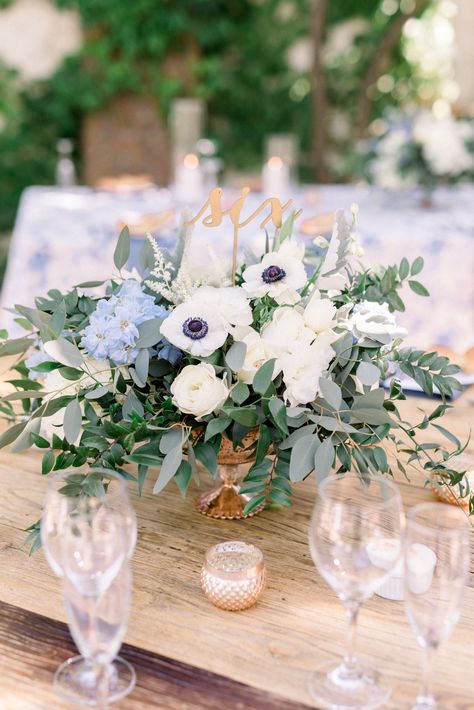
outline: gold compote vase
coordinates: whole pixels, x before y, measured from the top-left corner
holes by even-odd
[[[244,515],[244,509],[246,505],[252,498],[251,494],[240,493],[241,484],[244,478],[253,462],[252,457],[252,451],[248,448],[257,441],[258,431],[251,431],[243,439],[241,445],[234,449],[231,440],[223,436],[218,456],[218,477],[220,481],[220,485],[208,492],[199,495],[195,500],[195,508],[201,513],[210,517],[224,519],[239,519],[253,516],[265,508],[265,502],[256,507],[249,514]]]

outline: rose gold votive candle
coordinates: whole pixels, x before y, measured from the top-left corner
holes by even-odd
[[[216,606],[229,611],[236,611],[245,609],[253,605],[260,597],[264,590],[266,582],[266,570],[262,551],[256,546],[240,541],[230,541],[215,545],[207,550],[203,567],[201,573],[201,586],[208,599]]]

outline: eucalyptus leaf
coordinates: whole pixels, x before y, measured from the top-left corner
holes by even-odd
[[[289,474],[291,482],[298,482],[304,479],[314,468],[314,458],[316,451],[320,444],[319,438],[314,434],[299,438],[293,447],[291,454]]]
[[[175,475],[179,468],[183,458],[183,454],[182,447],[179,445],[169,451],[163,460],[159,474],[153,489],[153,493],[157,494],[161,492],[164,488]]]
[[[121,270],[126,264],[130,257],[130,237],[129,230],[128,226],[125,226],[120,233],[114,253],[113,257],[114,263],[117,269]]]
[[[267,391],[273,379],[274,371],[275,359],[273,358],[263,364],[254,375],[253,383],[252,383],[254,391],[263,396]]]
[[[277,397],[271,397],[268,403],[269,409],[275,422],[277,426],[284,434],[288,434],[288,428],[286,408],[284,402]]]
[[[29,338],[18,338],[16,339],[8,340],[0,346],[0,357],[14,355],[24,353],[28,348],[34,344],[33,339]]]
[[[247,350],[247,346],[244,342],[236,341],[232,345],[227,352],[225,356],[225,360],[227,364],[233,372],[239,372],[242,368],[245,361],[246,354]]]
[[[63,427],[66,440],[71,444],[75,444],[80,434],[82,421],[82,413],[80,405],[77,399],[73,399],[67,406],[64,413]]]
[[[139,351],[139,352],[135,361],[135,370],[141,382],[145,384],[147,381],[149,368],[149,364],[150,358],[148,350],[144,348]]]
[[[133,390],[134,389],[130,389],[128,393],[122,406],[122,415],[124,419],[129,419],[132,412],[135,412],[141,416],[143,415],[144,409],[142,404]]]
[[[139,336],[135,344],[136,348],[145,348],[152,347],[158,343],[162,338],[160,331],[160,329],[163,319],[153,319],[142,322],[138,327]]]
[[[14,425],[8,429],[0,435],[0,449],[10,444],[15,441],[18,436],[22,433],[26,426],[26,422],[21,422]]]
[[[228,408],[224,411],[230,418],[246,427],[251,428],[257,424],[258,418],[256,410],[243,407],[241,408]]]
[[[316,428],[316,424],[308,424],[292,432],[287,438],[283,440],[279,447],[280,451],[281,450],[291,449],[296,443],[300,439],[306,436],[313,434]]]
[[[231,393],[231,397],[234,402],[238,405],[242,404],[249,396],[250,392],[249,387],[245,383],[240,381],[232,388]]]
[[[204,440],[206,442],[217,434],[222,433],[229,425],[232,421],[230,417],[224,416],[226,417],[222,417],[210,420],[207,425]]]
[[[318,483],[321,483],[328,475],[334,462],[335,453],[335,449],[331,438],[326,438],[319,446],[316,450],[314,457],[314,467]]]
[[[340,387],[334,382],[324,377],[319,378],[319,384],[321,392],[324,398],[328,403],[331,406],[336,410],[339,410],[342,402],[342,396]]]
[[[418,275],[416,274],[420,273],[424,266],[424,259],[420,256],[414,260],[414,261],[412,265],[411,270],[410,272],[411,276]]]
[[[109,389],[107,386],[103,385],[93,390],[88,392],[84,395],[87,400],[94,400],[99,399],[105,395],[109,393]]]
[[[378,367],[372,363],[368,362],[361,362],[357,369],[356,374],[357,377],[363,385],[370,386],[374,384],[379,382],[380,378],[380,371]]]
[[[418,295],[422,296],[427,297],[430,295],[428,290],[419,282],[415,280],[409,280],[408,282],[410,287],[412,291]]]
[[[194,452],[196,457],[200,462],[209,472],[214,478],[217,473],[217,454],[214,448],[209,444],[200,442],[194,446]]]
[[[62,337],[55,339],[44,344],[44,349],[48,355],[58,362],[64,365],[76,368],[81,366],[83,363],[83,357],[80,351],[75,344]]]
[[[170,451],[177,446],[182,446],[184,442],[184,430],[180,425],[179,427],[175,427],[165,432],[160,441],[159,448],[162,453],[166,455]]]

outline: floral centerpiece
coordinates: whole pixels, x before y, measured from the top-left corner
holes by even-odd
[[[11,445],[14,452],[34,445],[43,450],[42,474],[76,466],[79,474],[71,492],[96,490],[104,467],[136,481],[141,492],[147,473],[153,472],[155,494],[173,481],[184,496],[199,464],[215,477],[223,447],[244,454],[249,463],[239,493],[246,496],[245,516],[265,506],[289,506],[292,487],[315,471],[318,482],[333,471],[357,470],[364,478],[377,471],[392,475],[386,446],[402,451],[409,464],[419,463],[434,485],[462,485],[463,473],[451,467],[450,460],[463,449],[453,435],[436,422],[450,406],[443,400],[460,386],[454,376],[459,369],[446,358],[401,346],[404,330],[396,324],[395,313],[405,308],[398,292],[405,284],[423,297],[427,292],[415,278],[424,265],[421,258],[386,267],[368,268],[354,259],[361,251],[357,238],[354,209],[352,225],[347,224],[343,211],[337,211],[330,243],[320,237],[307,247],[292,237],[294,212],[267,238],[263,255],[247,254],[232,272],[219,269],[196,281],[189,255],[190,230],[184,230],[172,256],[150,238],[153,266],[144,278],[123,272],[130,254],[128,229],[121,232],[114,257],[117,272],[107,283],[82,283],[65,294],[53,289],[36,300],[36,308],[16,306],[17,322],[26,330],[24,337],[8,340],[5,333],[0,355],[15,356],[13,390],[0,403],[2,415],[14,423],[0,436],[0,446]],[[385,389],[380,385],[394,365],[415,379],[430,396],[435,386],[444,398],[430,415],[406,423],[396,405],[406,397],[397,378]],[[451,453],[438,444],[419,440],[430,423],[455,446]],[[408,475],[407,465],[397,456],[397,468]],[[31,527],[31,539],[37,544],[38,524]],[[97,287],[104,288],[102,295],[90,294]]]
[[[472,180],[474,173],[474,121],[467,119],[457,119],[453,117],[437,118],[429,111],[424,111],[411,116],[401,116],[396,114],[389,119],[386,131],[376,140],[371,143],[366,154],[368,175],[370,181],[383,188],[392,189],[421,186],[430,192],[437,184],[454,184],[463,180]]]

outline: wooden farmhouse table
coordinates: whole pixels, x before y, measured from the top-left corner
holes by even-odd
[[[340,655],[344,648],[346,625],[340,602],[315,569],[308,550],[307,529],[315,493],[314,477],[297,486],[292,508],[267,511],[244,521],[220,521],[201,516],[192,508],[193,489],[184,500],[172,483],[160,496],[152,495],[153,478],[151,474],[141,499],[130,484],[131,497],[138,515],[138,542],[133,560],[134,576],[133,606],[122,654],[137,670],[137,686],[130,696],[113,706],[120,710],[143,710],[150,707],[165,710],[292,710],[316,707],[307,691],[307,679],[315,665]],[[35,450],[16,455],[4,450],[0,451],[0,710],[64,710],[73,707],[57,698],[51,686],[55,667],[76,652],[66,625],[59,584],[40,551],[30,557],[24,543],[24,529],[40,516],[46,480],[39,475],[41,454]],[[390,710],[408,709],[417,692],[420,675],[420,651],[406,619],[403,604],[374,596],[361,610],[359,629],[360,656],[387,673],[393,685],[392,697],[385,707]],[[199,576],[205,550],[216,542],[234,539],[248,540],[263,548],[268,568],[268,586],[260,602],[244,612],[226,612],[213,607],[201,592]],[[461,618],[451,638],[440,650],[436,659],[436,683],[448,710],[474,709],[474,577],[471,570]],[[474,387],[458,399],[446,418],[447,426],[460,437],[467,437],[474,410]],[[406,506],[435,498],[415,472],[411,483],[399,483]],[[434,403],[422,398],[411,398],[405,403],[408,414],[419,417],[418,409],[432,410]]]

